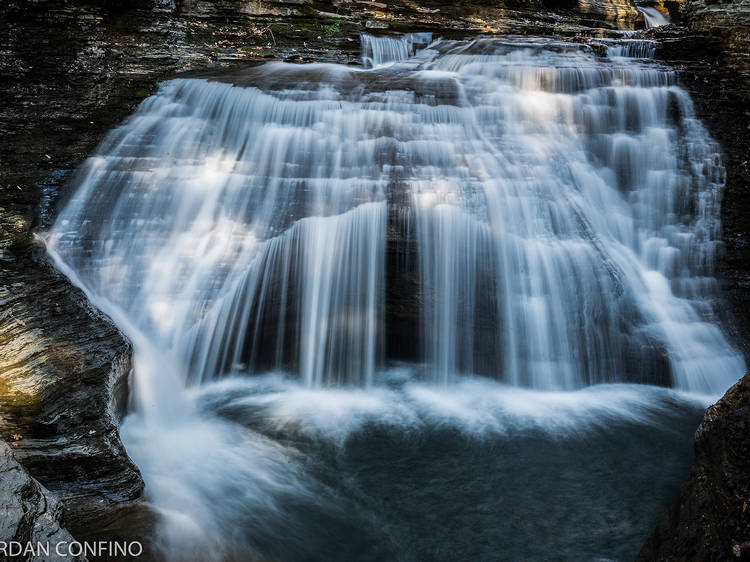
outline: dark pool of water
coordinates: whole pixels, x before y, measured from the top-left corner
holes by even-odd
[[[265,530],[234,516],[226,520],[237,543],[237,559],[252,549],[264,559],[283,561],[415,561],[500,560],[633,560],[665,508],[674,502],[692,463],[693,434],[703,413],[700,404],[681,399],[665,391],[649,389],[653,396],[638,406],[643,416],[601,415],[592,403],[589,420],[585,404],[577,409],[578,418],[560,425],[553,414],[537,423],[521,422],[486,430],[449,416],[417,416],[408,423],[394,422],[391,415],[373,416],[350,428],[344,415],[336,439],[331,428],[311,432],[311,421],[284,414],[283,424],[266,409],[247,407],[224,395],[221,399],[209,401],[209,408],[224,418],[254,428],[290,450],[309,484],[304,495],[291,488],[276,495],[281,509],[268,518]]]

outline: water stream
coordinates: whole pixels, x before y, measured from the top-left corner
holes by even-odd
[[[653,6],[637,6],[638,10],[643,14],[647,29],[648,28],[652,28],[670,24],[669,18]]]
[[[720,243],[719,211],[724,177],[719,151],[693,113],[692,103],[671,72],[647,59],[653,43],[610,41],[605,58],[584,45],[534,38],[434,41],[426,33],[397,38],[363,37],[363,68],[273,63],[210,78],[167,80],[124,124],[113,131],[77,174],[75,190],[45,239],[57,264],[130,336],[135,348],[133,411],[122,427],[123,442],[145,476],[148,499],[161,515],[159,556],[179,560],[509,560],[522,558],[631,559],[689,467],[692,434],[704,406],[745,372],[744,360],[725,337],[715,315],[719,295],[712,269]]]

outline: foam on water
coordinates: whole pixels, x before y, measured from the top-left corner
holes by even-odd
[[[714,397],[679,392],[659,387],[628,384],[605,384],[568,392],[546,392],[518,388],[475,377],[462,377],[445,388],[415,380],[410,369],[404,367],[379,374],[381,383],[369,389],[310,390],[282,373],[251,378],[230,378],[198,388],[193,395],[198,402],[235,420],[242,420],[262,431],[299,431],[339,445],[368,424],[387,426],[409,432],[428,427],[449,427],[473,436],[497,434],[505,435],[541,432],[551,437],[560,437],[605,428],[612,423],[652,424],[681,403],[685,407],[706,407]]]
[[[147,499],[161,517],[156,540],[168,559],[185,561],[194,560],[218,561],[237,558],[240,554],[247,556],[254,551],[260,557],[258,542],[276,539],[286,516],[286,504],[291,496],[297,500],[314,497],[297,465],[294,453],[255,433],[218,419],[194,417],[189,422],[158,425],[148,422],[146,417],[130,416],[121,429],[122,440],[128,444],[128,453],[140,469],[147,486]],[[252,533],[231,533],[226,530],[237,524],[252,529]]]

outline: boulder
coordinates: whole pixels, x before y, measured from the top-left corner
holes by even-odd
[[[644,562],[698,560],[750,560],[750,372],[726,393],[722,399],[707,409],[704,418],[695,435],[695,463],[688,480],[682,488],[678,504],[663,517],[658,526],[639,554],[638,560]]]

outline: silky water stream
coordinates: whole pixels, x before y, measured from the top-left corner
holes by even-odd
[[[584,45],[528,37],[436,42],[423,34],[398,38],[363,37],[364,67],[273,63],[208,78],[168,80],[108,137],[78,173],[73,193],[45,238],[57,264],[134,342],[133,407],[120,432],[129,453],[144,474],[147,500],[158,513],[157,558],[176,560],[410,560],[632,559],[685,477],[692,459],[692,436],[704,407],[743,374],[744,360],[726,339],[717,321],[714,259],[720,242],[719,208],[724,176],[718,149],[695,116],[690,99],[670,71],[647,59],[652,43],[610,41],[606,57]]]

